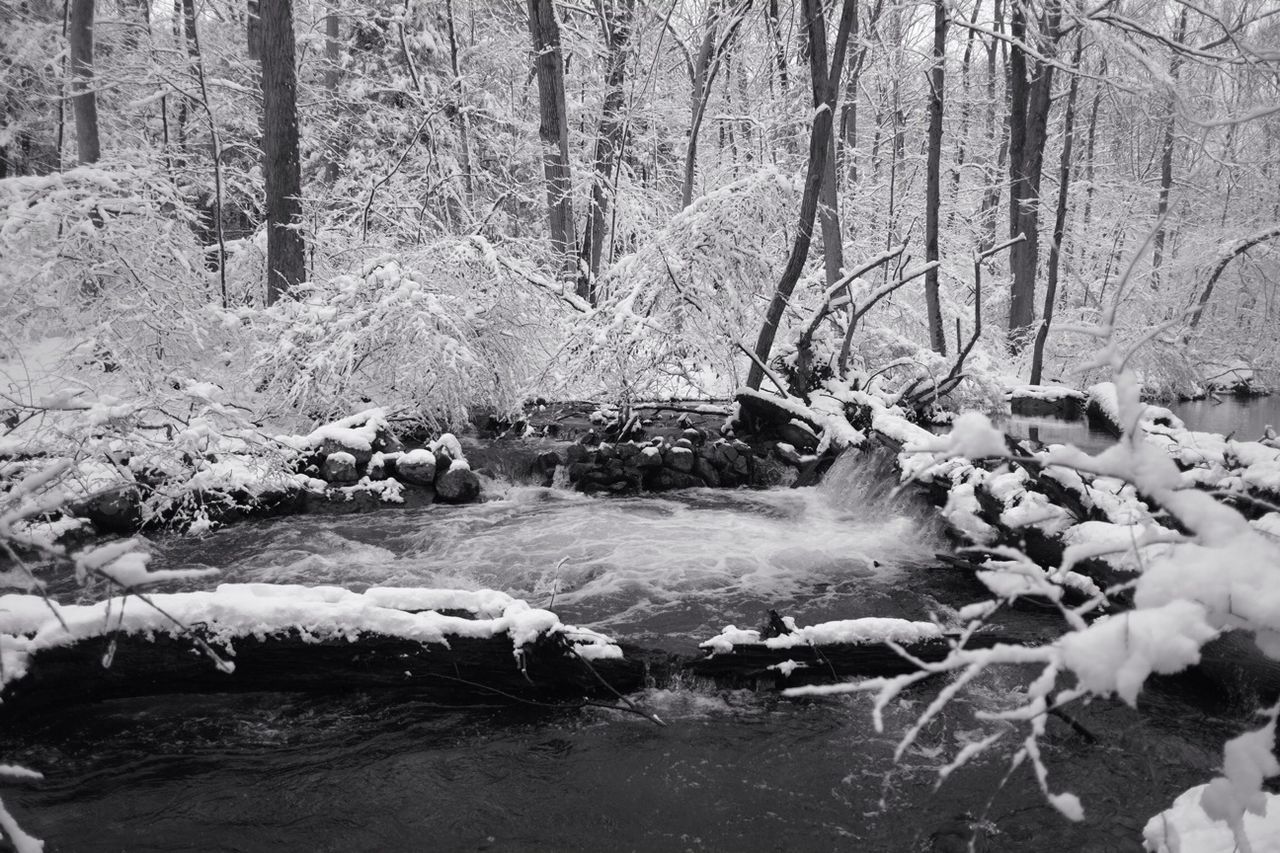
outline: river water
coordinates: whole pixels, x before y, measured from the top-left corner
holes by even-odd
[[[800,702],[691,681],[657,686],[633,698],[670,723],[665,729],[614,709],[446,708],[384,694],[207,696],[121,701],[28,719],[0,734],[0,755],[46,772],[47,782],[3,794],[25,824],[55,851],[642,850],[961,850],[1020,851],[1137,849],[1143,822],[1220,764],[1221,740],[1246,726],[1245,711],[1176,682],[1164,682],[1143,694],[1143,714],[1106,701],[1070,711],[1097,742],[1052,719],[1043,747],[1055,790],[1073,790],[1084,799],[1087,822],[1071,825],[1045,805],[1026,766],[1008,776],[1007,749],[975,762],[935,791],[936,771],[980,731],[972,714],[1017,702],[1029,673],[1009,670],[984,676],[895,764],[893,745],[939,688],[923,686],[889,708],[885,734],[874,733],[866,696]],[[948,606],[980,597],[968,580],[938,565],[932,554],[947,549],[930,508],[895,490],[886,458],[847,456],[818,489],[690,491],[673,497],[592,498],[520,484],[498,487],[501,498],[477,505],[282,519],[242,524],[203,540],[158,542],[157,566],[215,566],[226,580],[348,585],[421,585],[501,589],[635,644],[685,653],[727,624],[758,626],[770,607],[806,622],[869,615],[948,619]],[[1047,613],[1012,615],[1004,629],[1026,637],[1047,636],[1056,626]]]

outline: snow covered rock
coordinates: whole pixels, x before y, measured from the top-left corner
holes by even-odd
[[[447,503],[457,504],[473,502],[480,494],[480,483],[477,476],[464,461],[454,461],[450,467],[437,475],[434,482],[437,499]]]
[[[396,469],[398,478],[407,483],[424,486],[432,486],[435,482],[437,471],[436,455],[430,450],[419,448],[403,453],[396,461]]]
[[[684,447],[673,447],[669,449],[667,463],[671,468],[682,473],[691,473],[694,468],[694,454],[692,450]]]
[[[336,451],[327,454],[321,467],[321,478],[330,483],[353,483],[359,480],[359,475],[357,469],[357,459],[350,453],[343,451]]]

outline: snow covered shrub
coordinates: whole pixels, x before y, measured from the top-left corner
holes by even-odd
[[[635,397],[685,395],[724,396],[741,382],[742,355],[736,344],[756,331],[790,248],[787,226],[792,222],[798,190],[793,181],[774,169],[765,169],[699,198],[635,251],[618,260],[600,279],[602,299],[598,310],[571,336],[572,361],[599,382],[599,390]]]
[[[181,364],[186,371],[223,347],[221,325],[210,311],[223,303],[219,276],[206,269],[204,252],[197,238],[198,217],[171,180],[154,169],[117,164],[100,168],[82,167],[46,176],[12,178],[0,182],[0,308],[27,342],[51,336],[67,336],[85,360],[97,362],[109,371],[112,386],[149,389],[158,382],[167,383],[168,366]]]
[[[270,491],[283,491],[292,484],[288,448],[266,437],[227,392],[212,383],[172,380],[172,386],[148,395],[136,394],[126,397],[92,393],[81,387],[68,386],[22,399],[6,393],[6,408],[13,424],[0,437],[0,488],[11,490],[36,471],[58,470],[43,481],[39,506],[25,504],[20,515],[26,525],[44,525],[51,536],[76,528],[75,516],[110,515],[110,523],[122,528],[141,523],[168,523],[200,530],[208,526],[212,506],[237,506]]]
[[[299,286],[291,296],[266,309],[231,312],[242,321],[252,380],[265,414],[281,416],[302,415],[309,421],[324,420],[376,404],[398,416],[436,428],[463,423],[471,406],[490,406],[505,412],[518,408],[528,371],[547,360],[543,348],[551,342],[521,327],[538,328],[543,302],[514,286],[510,272],[496,266],[491,248],[479,238],[441,240],[418,252],[368,261],[354,274],[341,274]]]
[[[857,332],[857,346],[852,349],[852,365],[866,375],[868,382],[875,383],[892,395],[912,389],[921,392],[937,387],[947,376],[955,361],[955,355],[943,356],[933,351],[925,344],[915,342],[888,328],[878,326]],[[975,410],[990,414],[1003,412],[1005,408],[1004,391],[999,368],[980,343],[967,357],[963,370],[965,379],[940,401],[940,405],[951,411]]]

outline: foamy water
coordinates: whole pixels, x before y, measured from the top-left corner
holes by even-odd
[[[506,489],[502,499],[464,507],[381,511],[369,514],[281,519],[234,527],[201,542],[176,541],[161,547],[160,563],[219,567],[223,580],[307,584],[431,586],[498,589],[554,609],[568,619],[605,628],[623,636],[705,638],[727,624],[758,624],[770,608],[808,619],[879,615],[924,616],[924,604],[902,592],[904,577],[941,546],[935,528],[921,522],[933,511],[892,497],[881,465],[851,458],[837,463],[826,486],[817,489],[733,490],[698,489],[667,496],[590,498],[562,490],[519,486]]]

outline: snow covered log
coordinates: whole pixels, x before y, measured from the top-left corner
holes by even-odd
[[[1010,409],[1013,415],[1029,416],[1050,416],[1070,420],[1078,420],[1084,411],[1085,393],[1066,386],[1038,385],[1025,385],[1012,388],[1009,392]]]
[[[50,605],[37,596],[0,596],[1,711],[68,703],[183,692],[206,693],[271,691],[326,692],[393,688],[441,702],[572,698],[609,693],[602,680],[621,693],[641,686],[643,665],[626,659],[618,645],[594,632],[562,624],[555,615],[498,592],[381,588],[358,593],[335,587],[250,584],[220,586],[217,591],[133,596],[79,606]]]
[[[915,672],[920,668],[889,645],[894,643],[919,661],[936,662],[945,658],[950,650],[950,638],[934,623],[875,617],[835,621],[800,627],[792,617],[779,617],[771,611],[769,626],[763,631],[727,626],[719,635],[700,644],[708,656],[690,662],[686,667],[696,675],[715,679],[719,683],[733,685],[753,685],[765,679],[778,688],[838,680],[852,676],[888,676]],[[970,638],[969,647],[984,648],[998,641],[994,636],[977,635]]]

